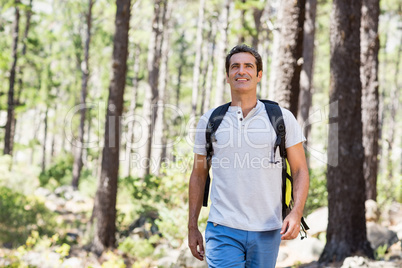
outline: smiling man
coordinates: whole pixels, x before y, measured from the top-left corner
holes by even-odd
[[[256,98],[257,85],[262,77],[262,60],[257,51],[245,45],[241,45],[233,48],[226,58],[226,78],[231,90],[231,103],[216,132],[212,143],[214,152],[211,161],[207,161],[206,138],[205,133],[209,118],[214,110],[214,108],[202,116],[197,126],[194,150],[194,163],[189,186],[189,209],[188,234],[189,246],[193,256],[202,261],[206,256],[209,267],[275,267],[280,241],[296,238],[300,229],[300,221],[307,196],[309,180],[307,167],[302,143],[305,139],[295,117],[288,110],[281,108],[286,128],[285,145],[288,159],[294,179],[294,206],[290,214],[282,221],[282,167],[277,164],[282,159],[274,151],[276,134],[269,120],[264,104]],[[198,228],[198,219],[203,199],[207,175],[210,167],[212,168],[213,178],[211,189],[211,207],[205,234],[206,250],[204,251],[203,238]]]

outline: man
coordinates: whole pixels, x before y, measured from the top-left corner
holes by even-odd
[[[263,103],[257,100],[257,85],[262,77],[262,57],[252,48],[245,45],[241,45],[233,48],[226,58],[226,78],[231,90],[231,104],[215,134],[213,144],[214,152],[211,162],[207,164],[205,144],[205,131],[208,119],[213,110],[207,112],[199,121],[195,137],[194,155],[194,164],[189,185],[189,211],[188,234],[189,246],[194,257],[200,260],[204,259],[203,237],[198,229],[198,219],[203,199],[204,189],[209,167],[212,166],[213,178],[211,189],[211,207],[205,235],[206,241],[206,256],[209,267],[275,267],[280,241],[297,238],[300,228],[300,222],[308,192],[309,176],[302,144],[305,140],[301,129],[293,115],[287,110],[281,107],[287,132],[285,143],[290,166],[294,179],[294,206],[290,214],[282,221],[282,201],[281,197],[282,171],[280,154],[273,151],[276,134],[269,120]]]

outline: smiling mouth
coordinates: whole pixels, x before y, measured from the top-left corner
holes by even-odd
[[[248,81],[248,79],[244,78],[240,78],[236,79],[236,81]]]

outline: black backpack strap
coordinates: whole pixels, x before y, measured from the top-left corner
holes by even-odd
[[[206,129],[206,145],[207,157],[207,161],[210,162],[213,154],[213,145],[212,145],[214,137],[215,137],[215,133],[222,121],[231,103],[231,102],[225,104],[218,107],[214,110],[209,118],[208,123]],[[210,184],[211,179],[210,178],[209,171],[208,173],[207,180],[206,180],[204,192],[203,202],[203,206],[206,207],[208,206],[208,200]]]

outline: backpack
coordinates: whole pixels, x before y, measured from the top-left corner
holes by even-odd
[[[288,215],[292,207],[293,201],[293,179],[290,174],[290,169],[287,160],[287,154],[285,144],[286,129],[283,118],[282,112],[277,102],[275,102],[268,100],[259,100],[264,103],[268,117],[275,131],[277,136],[274,147],[274,155],[278,147],[282,161],[282,211],[283,219]],[[212,113],[209,119],[206,129],[206,143],[207,159],[208,163],[211,161],[213,153],[213,147],[212,143],[215,138],[215,133],[223,119],[231,103],[230,102],[216,108]],[[205,186],[203,201],[203,206],[208,207],[208,198],[211,178],[208,171],[208,174]],[[309,228],[302,216],[301,221],[301,240],[307,237],[306,232]]]

